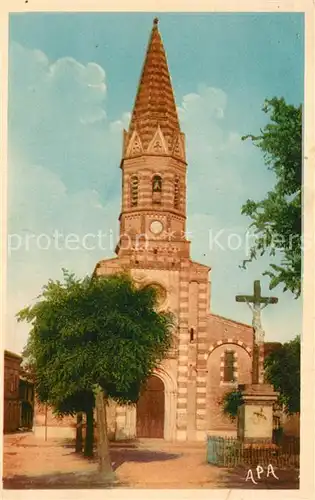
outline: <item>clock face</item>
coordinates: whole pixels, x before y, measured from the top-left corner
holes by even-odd
[[[154,234],[158,234],[162,232],[163,228],[163,224],[159,221],[155,220],[150,225],[150,231]]]

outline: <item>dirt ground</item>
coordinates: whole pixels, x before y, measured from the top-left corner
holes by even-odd
[[[113,487],[124,488],[161,488],[170,489],[203,488],[298,489],[298,473],[293,471],[275,470],[278,480],[272,476],[264,477],[259,481],[253,469],[254,478],[257,484],[245,479],[249,471],[241,468],[231,470],[219,468],[206,463],[205,443],[169,443],[162,440],[141,440],[133,443],[111,443],[111,457],[117,480]],[[41,438],[37,438],[31,433],[4,435],[3,487],[9,489],[103,488],[108,487],[97,473],[97,459],[86,459],[80,455],[75,454],[73,444],[63,440],[50,439],[46,442]]]

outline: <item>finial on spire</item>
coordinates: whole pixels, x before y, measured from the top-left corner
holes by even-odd
[[[146,53],[133,110],[129,127],[130,138],[135,129],[141,140],[142,147],[146,150],[154,136],[159,124],[162,133],[166,141],[173,145],[174,139],[174,135],[180,134],[180,128],[174,96],[167,63],[166,55],[160,33],[158,27],[158,18],[154,18]]]
[[[156,16],[153,21],[154,28],[155,27],[157,27],[159,20]]]

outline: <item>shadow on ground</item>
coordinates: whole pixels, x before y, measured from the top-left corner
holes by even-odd
[[[3,488],[6,489],[81,489],[100,489],[111,488],[115,486],[129,486],[117,482],[113,483],[104,481],[100,475],[94,472],[86,472],[66,473],[57,472],[49,474],[35,476],[17,475],[3,479]]]
[[[151,450],[141,449],[117,449],[113,448],[110,453],[113,464],[113,469],[116,470],[125,462],[146,462],[144,463],[153,462],[162,462],[179,458],[182,454],[174,454],[163,452]]]
[[[110,441],[110,448],[134,448],[132,449],[138,448],[140,444],[141,444],[139,440],[133,439],[134,440],[129,439],[128,440]],[[75,440],[67,438],[66,438],[61,441],[61,446],[64,448],[75,448]],[[30,445],[33,446],[38,446],[38,444],[34,445]],[[55,444],[50,445],[55,447]],[[18,446],[23,446],[20,444],[18,444]]]
[[[3,487],[6,489],[70,489],[81,488],[96,489],[118,487],[128,487],[128,484],[124,484],[120,482],[110,483],[104,481],[101,475],[94,471],[85,472],[81,471],[80,472],[68,473],[56,472],[49,474],[35,476],[21,475],[16,475],[9,477],[3,479]],[[113,446],[110,453],[114,472],[125,462],[162,462],[179,458],[182,454],[175,454],[143,449],[116,449]],[[97,458],[84,459],[82,455],[82,459],[97,464]]]

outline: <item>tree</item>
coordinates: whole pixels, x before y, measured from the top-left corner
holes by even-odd
[[[83,421],[83,412],[86,416],[86,436],[84,444],[84,456],[89,457],[93,456],[94,433],[94,423],[93,412],[95,405],[94,395],[92,391],[78,391],[71,396],[64,398],[66,399],[52,400],[47,401],[54,410],[53,412],[57,417],[61,418],[64,416],[76,416],[76,437],[75,450],[78,454],[82,451],[83,443],[83,435],[82,431]],[[52,384],[52,378],[48,383]],[[40,390],[37,391],[40,395]]]
[[[298,335],[294,340],[284,343],[281,347],[270,353],[265,360],[265,379],[274,386],[275,390],[280,392],[279,402],[284,405],[284,410],[289,414],[300,412],[300,338]]]
[[[298,336],[293,340],[278,346],[266,357],[264,365],[265,367],[265,381],[273,385],[275,390],[279,393],[279,403],[283,405],[284,411],[289,414],[300,412],[300,337]],[[238,408],[243,402],[242,393],[238,389],[234,390],[225,393],[221,402],[223,413],[229,417],[233,422],[237,416]]]
[[[264,200],[257,202],[249,199],[242,207],[241,212],[253,220],[249,227],[254,229],[255,241],[250,250],[249,259],[244,260],[243,267],[253,260],[269,251],[270,256],[280,255],[281,259],[280,265],[272,263],[263,274],[270,277],[270,290],[282,283],[285,291],[290,290],[296,298],[300,296],[301,290],[301,193],[302,171],[302,109],[301,105],[297,107],[287,104],[283,98],[275,98],[265,101],[263,111],[270,116],[270,122],[264,128],[258,136],[248,135],[241,139],[251,139],[254,145],[262,151],[266,166],[275,173],[276,183],[273,190],[269,192]]]
[[[157,366],[165,357],[172,343],[173,320],[170,314],[156,312],[156,292],[153,287],[137,288],[128,275],[122,274],[105,277],[89,277],[81,280],[64,270],[64,281],[49,281],[35,305],[26,308],[18,313],[18,320],[33,323],[27,345],[24,353],[28,364],[36,374],[35,387],[39,401],[51,405],[60,416],[82,412],[86,413],[87,431],[87,455],[93,452],[93,409],[96,405],[99,453],[99,467],[104,476],[112,477],[112,471],[106,430],[106,407],[109,397],[122,404],[134,404],[138,399],[141,387]]]

